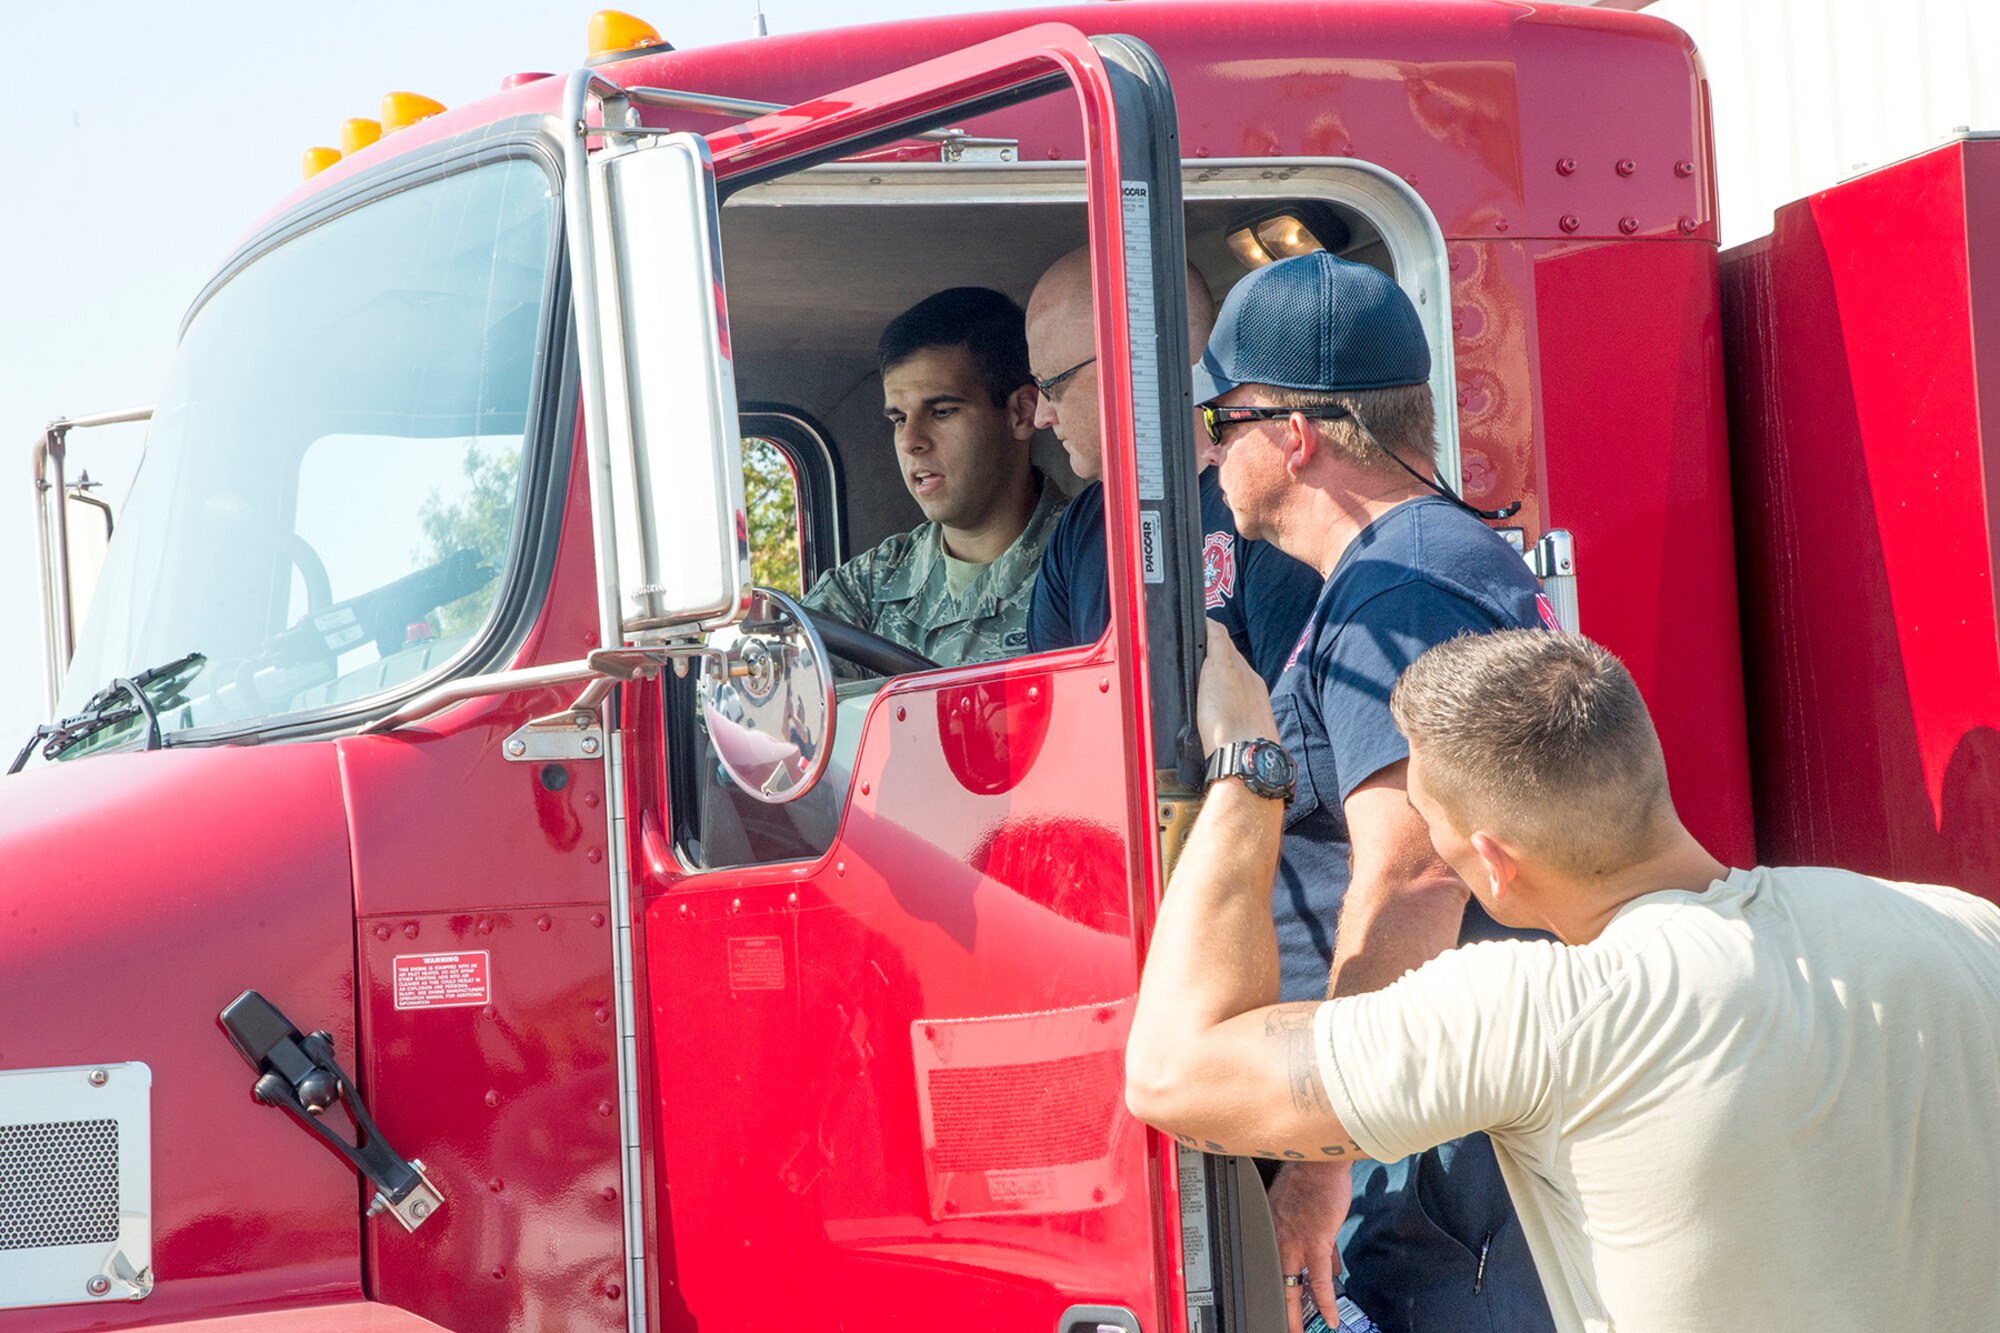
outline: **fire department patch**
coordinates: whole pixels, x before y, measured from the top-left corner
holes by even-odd
[[[1286,660],[1283,670],[1288,671],[1296,664],[1307,645],[1312,635],[1314,626],[1313,618],[1309,617],[1305,627]]]
[[[1538,593],[1536,599],[1538,610],[1545,625],[1548,629],[1560,632],[1562,627],[1554,607],[1545,594]]]
[[[1236,578],[1235,559],[1231,535],[1225,532],[1214,532],[1207,534],[1203,550],[1205,606],[1209,610],[1221,607],[1233,596]]]

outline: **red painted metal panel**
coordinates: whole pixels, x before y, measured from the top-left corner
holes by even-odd
[[[1548,522],[1576,534],[1581,628],[1624,657],[1649,703],[1666,752],[1674,799],[1691,831],[1724,861],[1744,865],[1755,859],[1723,396],[1715,248],[1704,242],[1536,246],[1530,247],[1543,421],[1542,497]]]
[[[1150,1138],[1122,1109],[1122,1030],[1136,982],[1127,790],[1135,777],[1120,746],[1124,691],[1104,665],[1026,671],[999,664],[884,694],[867,719],[840,841],[821,863],[661,879],[646,903],[658,1182],[674,1249],[662,1258],[665,1328],[789,1329],[809,1309],[875,1328],[929,1328],[947,1310],[956,1329],[1046,1328],[1069,1303],[1129,1305],[1149,1328],[1168,1326],[1155,1294],[1156,1213]],[[1047,711],[1045,727],[985,705],[1012,697]]]
[[[609,922],[602,903],[407,916],[362,922],[363,1036],[368,1052],[368,1094],[384,1133],[405,1155],[421,1157],[447,1204],[415,1234],[372,1222],[367,1236],[372,1293],[454,1328],[622,1329],[625,1324],[621,1184]],[[490,1002],[450,1007],[398,1008],[393,975],[395,958],[438,954],[485,955]]]
[[[257,988],[304,1028],[330,1030],[344,1062],[354,1051],[353,936],[346,838],[333,748],[315,744],[255,749],[190,749],[91,758],[0,779],[0,1067],[14,1069],[143,1060],[152,1070],[153,1294],[144,1301],[0,1313],[0,1331],[122,1327],[220,1309],[252,1309],[358,1295],[361,1281],[359,1192],[348,1168],[285,1115],[252,1100],[253,1074],[215,1023],[218,1012],[246,988]]]
[[[492,696],[468,702],[386,736],[357,737],[340,743],[342,770],[349,800],[357,912],[370,918],[608,900],[607,832],[602,765],[596,761],[567,765],[568,786],[552,793],[540,782],[540,765],[505,763],[500,744],[520,724],[567,708],[580,685]],[[521,668],[579,660],[597,646],[596,595],[585,451],[579,427],[572,448],[560,547],[540,618],[512,665]]]
[[[2000,219],[2000,153],[1990,144],[1952,144],[1780,209],[1772,236],[1730,252],[1724,266],[1749,688],[1758,788],[1758,843],[1766,860],[1834,863],[1885,875],[1950,882],[2000,899],[2000,634],[1996,634],[1992,493],[1995,435],[1981,432],[1981,389],[2000,377],[2000,301],[1995,299],[1993,222]]]
[[[1117,5],[1041,9],[874,25],[641,57],[608,68],[621,83],[690,88],[790,105],[1037,22],[1061,22],[1090,33],[1131,33],[1155,47],[1173,75],[1185,157],[1354,156],[1385,165],[1423,190],[1448,236],[1715,237],[1702,76],[1686,35],[1649,16],[1576,10],[1572,6],[1432,2],[1307,4],[1262,0],[1204,6],[1136,1]],[[1083,139],[1072,107],[1051,102],[965,120],[969,132],[1019,138],[1023,160],[1081,159]],[[719,124],[715,115],[666,112],[663,123],[708,130]]]
[[[509,763],[501,743],[521,723],[567,706],[580,686],[476,700],[397,733],[338,742],[350,813],[362,978],[363,1088],[386,1137],[404,1154],[423,1159],[448,1200],[443,1211],[413,1235],[375,1220],[368,1230],[370,1295],[456,1328],[624,1326],[623,1235],[609,890],[610,825],[601,762]],[[573,450],[565,523],[543,615],[517,666],[575,660],[596,644],[594,569],[581,440]],[[480,1006],[397,1009],[394,985],[396,956],[486,952],[491,1001]]]
[[[831,1292],[872,1327],[928,1327],[945,1308],[966,1329],[1045,1325],[1076,1302],[1126,1306],[1163,1326],[1178,1298],[1154,1140],[1122,1108],[1122,1033],[1137,967],[1135,938],[1156,873],[1142,663],[1143,612],[1134,587],[1113,584],[1114,643],[1128,668],[1118,682],[1090,648],[1023,667],[1005,663],[940,674],[877,700],[855,762],[850,803],[836,844],[817,865],[710,873],[649,902],[646,924],[650,1035],[657,1102],[656,1191],[673,1250],[659,1258],[662,1320],[671,1328],[717,1319],[735,1328],[784,1327]],[[716,138],[719,173],[780,162],[908,114],[1058,71],[1071,77],[1094,145],[1087,173],[1101,285],[1123,291],[1119,177],[1108,84],[1097,56],[1072,29],[1043,26],[964,51]],[[1109,489],[1133,504],[1129,334],[1121,305],[1098,311]],[[1114,519],[1113,540],[1134,548],[1137,537]]]
[[[1090,33],[1134,34],[1158,51],[1172,72],[1186,157],[1358,157],[1387,166],[1422,189],[1448,236],[1714,237],[1714,185],[1707,145],[1705,84],[1690,42],[1677,28],[1648,16],[1563,5],[1414,0],[1319,4],[1275,0],[1199,5],[1134,0],[1114,7],[1087,5],[902,21],[641,56],[604,67],[619,82],[690,89],[793,106],[1035,23],[1060,22]],[[332,186],[369,163],[506,115],[555,111],[561,80],[524,85],[420,123],[313,178],[292,199]],[[1072,106],[1043,103],[965,121],[971,133],[1019,138],[1023,160],[1081,159],[1084,139]],[[725,123],[714,114],[648,112],[648,120],[709,132]]]

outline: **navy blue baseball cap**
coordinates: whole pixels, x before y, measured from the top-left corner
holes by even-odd
[[[1193,368],[1194,403],[1204,405],[1244,384],[1317,391],[1366,390],[1427,383],[1431,356],[1413,303],[1392,278],[1375,268],[1317,250],[1260,268],[1239,281],[1225,300],[1203,354]]]

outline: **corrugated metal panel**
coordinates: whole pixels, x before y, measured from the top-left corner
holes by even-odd
[[[1864,164],[1877,165],[1924,150],[1957,128],[2000,129],[2000,5],[1991,0],[1660,0],[1645,11],[1679,25],[1695,39],[1710,78],[1717,145],[1722,241],[1729,246],[1769,232],[1773,208],[1846,178]]]

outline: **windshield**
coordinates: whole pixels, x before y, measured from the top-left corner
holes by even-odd
[[[110,679],[195,652],[206,660],[159,718],[163,731],[250,722],[364,698],[442,669],[472,646],[490,617],[515,538],[524,449],[551,258],[556,204],[548,175],[533,162],[512,159],[405,190],[357,208],[282,244],[241,270],[202,307],[185,332],[68,675],[59,715],[76,712]]]

